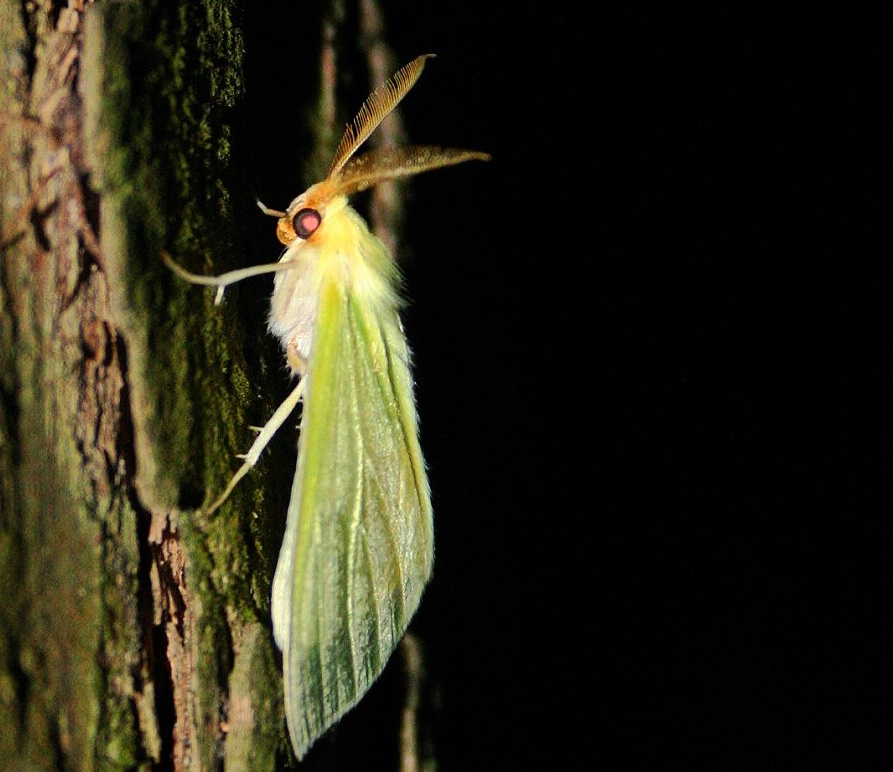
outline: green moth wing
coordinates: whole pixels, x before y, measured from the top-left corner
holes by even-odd
[[[317,737],[357,702],[383,669],[417,607],[433,563],[433,524],[429,492],[418,436],[408,349],[394,303],[365,297],[333,270],[322,279],[312,353],[304,398],[297,471],[292,488],[286,532],[273,589],[274,633],[283,654],[286,711],[293,744],[299,759]]]

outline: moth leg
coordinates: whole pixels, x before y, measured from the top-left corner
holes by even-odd
[[[306,371],[307,361],[298,353],[296,341],[293,339],[288,342],[286,349],[286,359],[293,375],[303,376]]]
[[[224,291],[227,286],[251,277],[268,273],[290,270],[297,265],[294,261],[279,262],[252,266],[227,272],[218,276],[207,276],[190,273],[174,261],[167,251],[160,250],[161,257],[166,266],[187,282],[200,285],[216,287],[215,305],[219,305],[223,298]]]
[[[223,492],[206,511],[206,514],[211,514],[223,504],[238,483],[256,464],[263,450],[283,423],[294,410],[304,391],[305,379],[302,378],[293,390],[277,409],[261,430],[248,452],[238,457],[246,459],[243,464],[231,479]]]

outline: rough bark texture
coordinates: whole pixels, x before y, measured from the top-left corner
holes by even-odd
[[[228,117],[241,89],[241,42],[229,0],[185,4],[160,2],[0,2],[0,99],[0,302],[4,311],[0,333],[0,761],[2,769],[273,768],[284,749],[279,673],[268,629],[268,591],[282,515],[266,516],[262,470],[234,494],[238,505],[209,520],[194,513],[206,490],[219,490],[232,470],[232,457],[250,441],[245,428],[269,409],[248,388],[247,369],[260,367],[239,327],[238,303],[212,310],[212,295],[178,282],[158,258],[163,247],[195,270],[230,268],[241,260],[230,227]]]
[[[242,88],[242,43],[234,0],[61,2],[0,0],[0,304],[0,692],[0,770],[185,769],[275,770],[291,758],[283,720],[280,666],[270,632],[269,591],[283,529],[293,459],[271,451],[212,518],[197,509],[223,488],[252,438],[247,427],[267,420],[276,397],[262,386],[281,378],[281,361],[263,326],[265,289],[232,288],[222,306],[213,306],[214,293],[179,281],[161,262],[163,248],[193,272],[217,273],[249,263],[234,225],[254,202],[231,202],[231,126]],[[320,147],[331,147],[338,70],[335,41],[345,6],[334,0],[322,24],[321,93],[316,109]],[[392,734],[402,769],[419,769],[415,707],[421,668],[417,645],[403,648],[410,688],[401,735]],[[382,41],[381,15],[373,0],[363,0],[358,25],[374,86],[397,67]],[[379,235],[395,245],[400,199],[387,189],[378,191],[371,207]],[[394,144],[403,130],[390,120],[375,140]],[[318,752],[312,768],[330,768],[338,762]],[[294,448],[292,433],[278,448]]]

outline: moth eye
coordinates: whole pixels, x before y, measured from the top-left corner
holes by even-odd
[[[314,233],[321,223],[322,218],[320,214],[317,210],[310,208],[304,208],[296,213],[293,218],[292,222],[294,230],[297,236],[303,240],[307,239]]]

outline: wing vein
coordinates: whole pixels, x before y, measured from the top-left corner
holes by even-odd
[[[350,414],[348,423],[357,458],[357,478],[355,483],[353,497],[354,503],[349,520],[349,539],[345,567],[345,585],[348,589],[344,597],[349,635],[351,659],[351,674],[353,690],[357,691],[358,662],[362,656],[358,651],[357,621],[353,601],[358,595],[356,590],[357,578],[357,558],[358,544],[361,538],[362,513],[365,505],[364,498],[364,485],[366,462],[361,425],[360,408],[358,396],[363,393],[360,381],[362,367],[356,367],[349,370],[353,387],[353,399],[349,402]],[[349,314],[348,336],[355,353],[359,350],[359,342]],[[359,361],[355,355],[345,359],[351,362]]]

